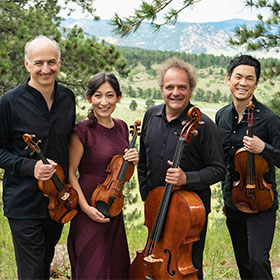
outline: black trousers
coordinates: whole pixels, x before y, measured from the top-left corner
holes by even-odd
[[[271,266],[269,258],[269,254],[272,244],[275,228],[276,214],[276,210],[270,210],[258,213],[259,214],[246,214],[239,211],[235,211],[228,207],[226,207],[226,215],[227,217],[226,222],[231,238],[239,273],[242,280],[248,279],[252,280],[259,279],[266,280],[273,279],[271,271]]]
[[[49,279],[50,275],[50,265],[53,259],[55,246],[60,238],[63,227],[63,224],[59,224],[49,219],[31,219],[25,220],[8,218],[13,240],[15,254],[18,271],[18,279]]]
[[[198,241],[194,242],[192,250],[192,258],[193,264],[196,269],[198,269],[197,276],[198,276],[198,280],[202,280],[203,278],[203,254],[205,243],[206,234],[207,230],[208,218],[208,214],[206,214],[206,218],[204,227],[200,235],[200,239]]]

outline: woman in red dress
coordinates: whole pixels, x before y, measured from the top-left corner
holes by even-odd
[[[69,154],[69,180],[71,185],[77,190],[79,197],[79,204],[80,210],[76,217],[72,220],[68,240],[68,249],[71,266],[72,279],[127,279],[130,262],[129,254],[122,213],[115,217],[107,218],[95,208],[91,206],[90,200],[93,190],[106,179],[106,169],[113,156],[123,154],[125,159],[137,165],[138,159],[138,153],[135,148],[129,150],[128,131],[126,123],[121,120],[112,118],[111,115],[115,109],[117,103],[121,97],[121,92],[117,78],[113,74],[99,73],[92,77],[89,82],[86,94],[87,99],[92,106],[87,119],[80,122],[75,126],[73,134],[70,141]],[[79,179],[75,176],[79,170]]]

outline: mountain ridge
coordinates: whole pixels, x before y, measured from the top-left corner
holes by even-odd
[[[146,22],[142,23],[137,32],[131,34],[126,37],[122,37],[113,33],[113,26],[109,24],[111,20],[96,20],[88,18],[75,19],[73,18],[67,18],[62,21],[61,26],[70,29],[76,25],[82,28],[87,36],[93,36],[100,40],[119,46],[134,47],[153,50],[186,52],[192,54],[207,54],[233,56],[242,53],[249,53],[242,47],[229,46],[228,39],[233,36],[234,29],[241,25],[245,24],[249,27],[253,27],[258,23],[257,21],[240,19],[236,18],[223,21],[199,23],[191,22],[178,22],[174,25],[163,25],[159,31],[155,32],[150,24]],[[262,57],[280,57],[280,55],[273,52],[262,51],[252,52],[253,56]]]

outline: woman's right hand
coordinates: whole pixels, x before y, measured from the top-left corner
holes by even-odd
[[[90,218],[95,221],[101,223],[105,223],[110,222],[110,219],[109,218],[105,218],[105,216],[99,211],[94,207],[92,206],[88,206],[86,210],[87,211],[84,211],[89,217]]]

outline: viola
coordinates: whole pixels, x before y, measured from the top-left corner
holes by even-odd
[[[45,181],[38,181],[38,187],[42,192],[44,196],[48,197],[49,201],[48,208],[50,218],[58,223],[62,223],[64,224],[68,222],[74,218],[78,211],[76,210],[78,203],[78,195],[75,189],[70,185],[65,183],[65,178],[63,170],[61,166],[57,164],[56,171],[50,179]],[[38,143],[33,142],[33,136],[27,133],[23,135],[24,142],[35,152],[36,152],[44,164],[49,164],[48,160],[46,159],[38,145]]]
[[[193,266],[192,259],[192,250],[193,242],[197,241],[205,223],[206,214],[204,206],[202,201],[194,192],[185,190],[179,187],[166,183],[165,187],[157,187],[150,192],[145,202],[145,225],[148,229],[148,238],[145,247],[142,251],[137,251],[137,255],[130,266],[129,275],[129,279],[197,279],[197,269]],[[184,144],[189,142],[192,136],[196,136],[199,132],[195,129],[200,123],[201,114],[198,108],[193,107],[188,111],[188,115],[191,120],[182,128],[173,159],[172,167],[176,168],[179,166]]]
[[[113,217],[119,215],[122,210],[124,202],[124,196],[122,191],[125,183],[129,181],[132,176],[134,171],[134,167],[133,163],[124,160],[122,155],[115,155],[111,160],[106,169],[107,176],[104,182],[98,186],[93,192],[91,198],[91,205],[95,207],[107,218]],[[131,127],[130,125],[131,131],[132,139],[130,143],[130,148],[134,148],[139,131],[139,127],[141,123],[138,119]]]
[[[243,146],[242,148],[238,149],[235,155],[234,161],[235,163],[235,171],[237,171],[240,176],[239,180],[233,182],[232,196],[232,200],[236,208],[243,212],[252,214],[269,209],[272,205],[274,197],[273,192],[271,188],[271,184],[268,184],[264,179],[264,174],[268,173],[269,169],[267,161],[260,155],[248,152]],[[253,122],[254,116],[253,114],[255,106],[251,100],[247,107],[248,113],[248,136],[253,138]]]

